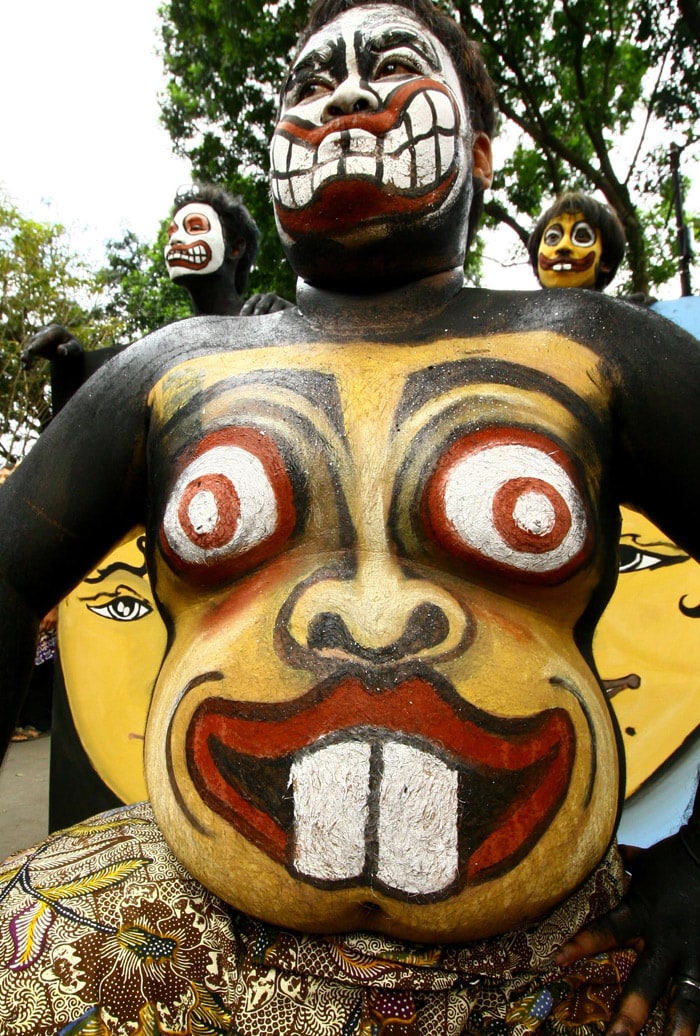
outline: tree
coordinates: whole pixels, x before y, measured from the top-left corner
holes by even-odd
[[[491,226],[504,222],[524,242],[544,203],[565,187],[599,192],[619,212],[628,234],[629,289],[645,292],[665,279],[673,265],[673,238],[666,198],[669,175],[665,149],[655,149],[652,131],[665,131],[688,150],[696,143],[700,96],[700,78],[693,46],[698,19],[698,0],[678,0],[678,8],[670,8],[665,0],[501,0],[483,0],[478,7],[465,0],[444,0],[445,8],[457,12],[468,33],[482,43],[506,122],[517,142],[499,173],[487,211]],[[267,145],[273,128],[276,98],[294,42],[308,10],[307,0],[274,0],[261,6],[256,0],[239,0],[235,5],[216,0],[172,0],[163,7],[163,58],[169,81],[162,119],[178,148],[189,156],[199,177],[220,181],[242,193],[266,237],[258,270],[265,287],[283,292],[277,270],[284,267],[274,231],[267,185]],[[664,248],[663,255],[651,255],[650,243]]]
[[[8,198],[0,196],[0,460],[5,464],[16,464],[24,456],[50,416],[49,372],[46,364],[37,364],[28,372],[20,368],[20,355],[30,336],[47,323],[55,320],[67,327],[89,347],[96,347],[102,343],[103,328],[92,322],[93,312],[91,301],[94,283],[91,273],[71,250],[63,227],[57,224],[35,222],[22,216]]]
[[[669,215],[670,169],[666,149],[654,146],[664,128],[688,148],[697,142],[700,80],[688,26],[680,11],[669,10],[666,0],[575,0],[527,0],[483,0],[478,8],[458,0],[459,16],[467,33],[482,42],[483,51],[494,80],[501,110],[521,138],[498,174],[494,196],[486,210],[495,221],[506,221],[524,241],[533,220],[547,200],[567,187],[600,192],[621,218],[628,238],[629,289],[646,293],[653,284],[661,284],[673,271],[673,235],[663,234]]]

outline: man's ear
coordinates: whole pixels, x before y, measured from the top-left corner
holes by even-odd
[[[231,258],[239,258],[245,251],[245,242],[243,238],[239,238],[232,242],[228,249],[228,256]]]
[[[493,178],[493,169],[491,141],[487,134],[481,130],[475,133],[472,150],[472,175],[480,180],[484,189],[490,188]]]

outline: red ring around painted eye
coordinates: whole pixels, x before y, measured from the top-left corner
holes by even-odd
[[[170,495],[163,518],[160,540],[164,552],[176,570],[187,572],[194,581],[210,585],[248,569],[275,552],[294,530],[296,519],[292,486],[282,457],[275,443],[267,436],[253,428],[236,428],[213,433],[202,442],[179,476]]]
[[[551,583],[561,581],[580,565],[586,554],[589,542],[589,520],[581,493],[577,487],[573,466],[560,447],[543,436],[520,429],[491,429],[462,437],[442,455],[426,487],[421,512],[429,533],[441,547],[456,555],[502,572],[509,571],[518,578]]]

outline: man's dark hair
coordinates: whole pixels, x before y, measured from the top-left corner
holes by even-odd
[[[241,197],[234,195],[222,187],[214,184],[197,182],[180,189],[175,196],[172,212],[173,217],[185,204],[196,202],[208,204],[216,211],[222,222],[226,244],[230,248],[243,241],[243,245],[236,269],[235,284],[238,293],[242,298],[246,292],[251,269],[258,252],[260,237],[260,232]]]
[[[564,213],[571,214],[581,212],[585,220],[594,228],[600,230],[602,246],[601,261],[608,269],[599,269],[594,286],[595,290],[602,291],[613,279],[625,252],[626,238],[622,224],[616,213],[610,208],[584,192],[566,192],[558,197],[540,218],[533,230],[528,241],[528,251],[531,264],[536,276],[538,276],[538,256],[541,238],[548,223]]]
[[[495,135],[497,126],[497,115],[495,91],[478,44],[468,38],[460,25],[434,5],[430,0],[379,0],[406,9],[421,21],[446,48],[456,69],[470,113],[473,131],[484,131],[491,138]],[[311,35],[345,11],[372,3],[378,0],[316,0],[310,11],[307,23],[299,38],[297,52],[303,47]],[[483,186],[480,179],[474,178],[474,191],[469,219],[468,246],[477,230],[483,205]]]

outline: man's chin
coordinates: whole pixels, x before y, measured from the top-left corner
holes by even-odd
[[[328,290],[374,294],[463,266],[466,248],[462,232],[457,240],[446,242],[436,238],[435,232],[427,233],[422,241],[415,231],[395,231],[390,235],[379,225],[364,227],[357,227],[337,239],[310,237],[283,245],[290,264],[300,278],[315,287]]]

